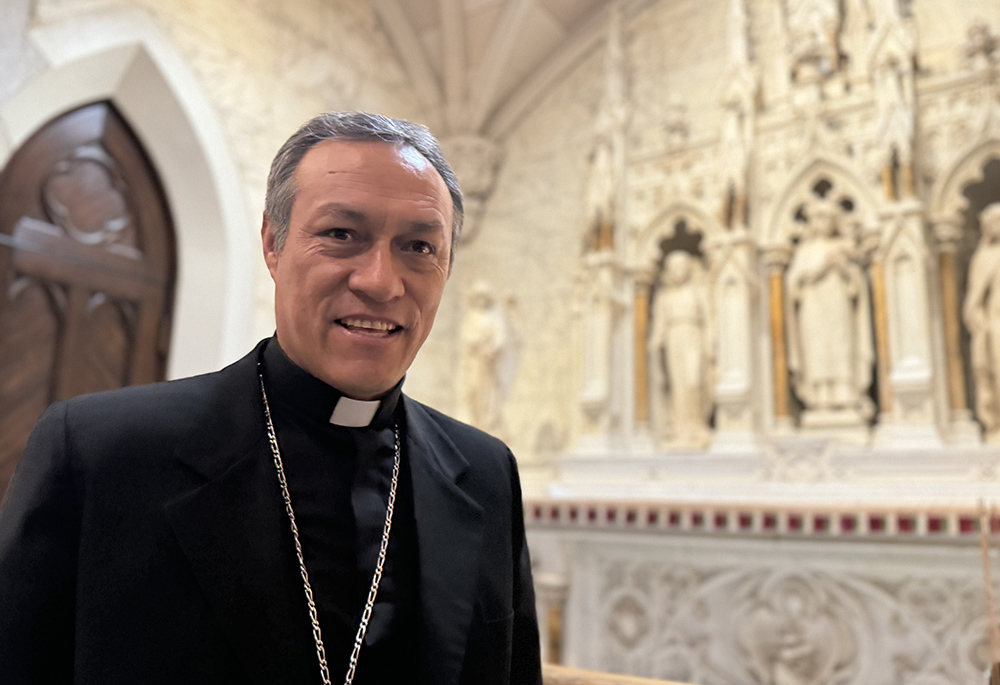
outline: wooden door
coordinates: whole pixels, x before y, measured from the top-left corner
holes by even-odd
[[[173,234],[167,205],[154,171],[135,136],[111,104],[102,101],[65,114],[39,130],[14,154],[0,176],[0,494],[5,490],[34,423],[51,402],[82,394],[163,379],[168,345],[175,264]]]

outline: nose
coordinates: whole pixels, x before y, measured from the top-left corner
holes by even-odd
[[[379,241],[363,253],[357,256],[355,265],[348,279],[348,287],[356,293],[379,303],[389,302],[401,296],[404,292],[404,284],[394,257],[391,243]]]

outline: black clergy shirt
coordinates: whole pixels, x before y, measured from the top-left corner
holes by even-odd
[[[264,378],[309,578],[312,585],[332,681],[343,682],[381,545],[395,452],[394,425],[399,427],[401,444],[405,444],[405,422],[400,398],[402,381],[387,393],[368,427],[354,428],[332,425],[329,418],[342,394],[295,365],[272,337],[263,354]],[[403,450],[387,557],[354,682],[359,684],[416,682],[419,669],[419,578],[410,470]],[[303,590],[301,619],[308,625],[309,617]],[[290,532],[287,553],[295,560]]]

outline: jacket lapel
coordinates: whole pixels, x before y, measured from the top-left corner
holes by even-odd
[[[166,505],[168,518],[198,582],[251,679],[255,683],[312,682],[318,669],[302,586],[295,583],[299,576],[265,430],[256,369],[257,351],[220,373],[215,410],[203,426],[193,428],[177,456],[205,480]]]
[[[461,488],[460,483],[468,468],[467,460],[422,406],[404,396],[407,425],[407,447],[412,479],[421,581],[420,585],[421,607],[426,633],[426,659],[434,683],[447,685],[459,682],[473,611],[476,587],[479,576],[479,552],[482,540],[483,508]]]

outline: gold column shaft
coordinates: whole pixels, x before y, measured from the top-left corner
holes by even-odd
[[[558,605],[550,605],[548,609],[547,617],[548,663],[557,664],[562,663],[562,657],[563,615],[562,607]]]
[[[959,305],[956,273],[955,254],[952,250],[944,250],[939,253],[939,267],[940,271],[946,354],[947,358],[949,405],[954,412],[966,411],[967,407],[965,388],[966,384],[960,346],[961,335],[959,315]]]
[[[876,361],[876,370],[878,381],[878,391],[879,411],[885,413],[892,411],[893,396],[889,382],[889,363],[890,357],[884,267],[881,260],[872,260],[870,274],[872,289],[872,305],[875,331]]]
[[[614,228],[612,223],[607,221],[602,221],[599,228],[597,244],[597,251],[612,250],[614,247]]]
[[[769,298],[771,327],[774,405],[775,417],[784,418],[790,417],[790,393],[788,377],[787,344],[786,337],[784,305],[784,287],[781,268],[774,268],[769,276]]]
[[[891,201],[898,200],[893,175],[893,171],[891,166],[887,166],[882,168],[882,179],[883,187],[886,197]]]
[[[635,330],[634,353],[635,383],[635,416],[637,423],[646,424],[649,419],[649,396],[647,339],[648,335],[650,287],[644,284],[637,284],[635,296],[635,319],[634,326]]]

